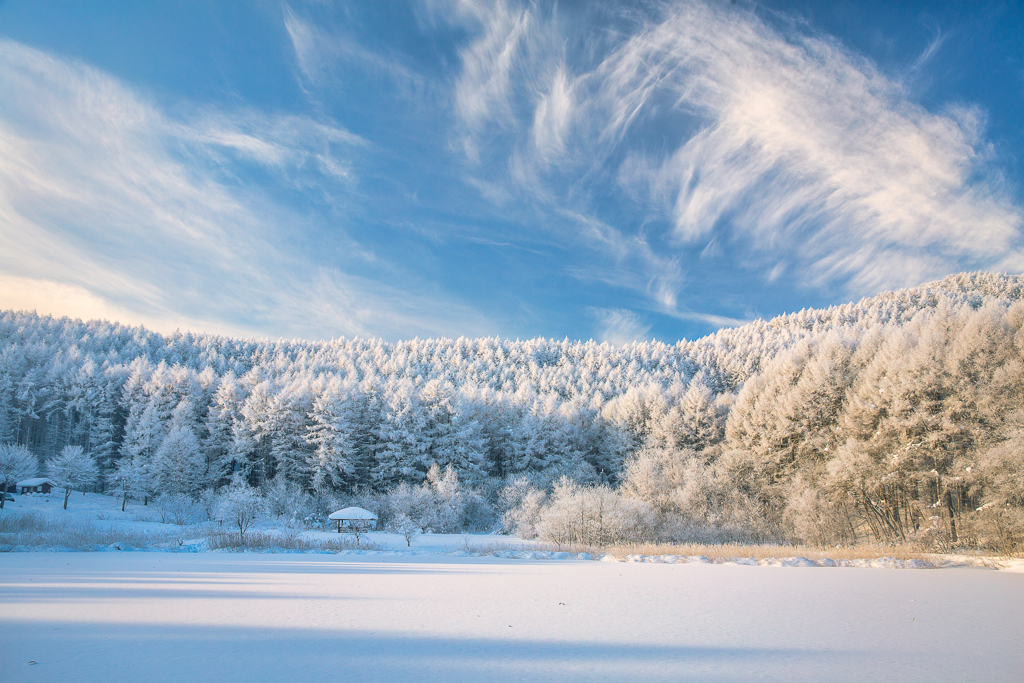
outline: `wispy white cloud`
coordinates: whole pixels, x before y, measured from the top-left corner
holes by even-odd
[[[533,15],[528,9],[516,7],[500,0],[494,3],[460,2],[457,7],[466,19],[476,24],[480,31],[479,37],[462,53],[462,72],[454,91],[454,107],[467,131],[462,137],[463,150],[469,158],[479,161],[477,137],[485,128],[513,127],[516,123],[511,95],[513,69],[521,59],[524,40],[535,40],[533,34],[537,28],[534,24]]]
[[[651,327],[642,317],[633,311],[625,309],[614,309],[594,308],[590,309],[595,319],[595,336],[598,341],[607,342],[619,346],[649,339],[649,334]]]
[[[570,115],[573,109],[572,86],[564,66],[560,66],[552,77],[549,89],[541,98],[536,107],[532,126],[533,146],[541,162],[549,161],[560,157],[565,154],[565,139],[570,122]]]
[[[284,27],[291,41],[299,71],[308,82],[318,87],[345,87],[344,81],[339,74],[338,64],[355,64],[363,71],[385,76],[403,93],[408,96],[422,95],[428,86],[428,81],[397,55],[373,50],[366,47],[345,31],[343,26],[332,25],[328,27],[318,24],[288,4],[283,7]]]
[[[578,21],[537,20],[538,5],[476,2],[465,23],[478,32],[462,51],[463,67],[455,87],[470,162],[481,162],[476,181],[584,215],[599,217],[608,192],[619,192],[622,202],[635,201],[647,215],[646,236],[625,224],[595,231],[583,220],[573,237],[606,248],[620,268],[636,268],[641,279],[657,280],[672,257],[684,259],[699,245],[728,240],[734,262],[723,266],[754,269],[766,280],[784,276],[803,286],[846,286],[853,295],[914,284],[958,270],[980,268],[1024,269],[1023,212],[1012,200],[984,139],[984,113],[963,105],[933,112],[914,102],[903,85],[831,38],[801,29],[774,27],[752,11],[700,2],[665,2],[641,17],[617,17],[613,26],[596,13]],[[656,224],[666,226],[659,258],[643,258]],[[652,286],[649,294],[660,308],[682,291],[682,278],[674,292]],[[942,44],[940,34],[918,62],[921,68]],[[638,256],[622,259],[623,244]],[[505,166],[492,163],[504,154]]]
[[[588,264],[585,268],[577,267],[571,271],[576,278],[587,280],[596,280],[646,295],[658,311],[672,315],[677,312],[677,292],[685,278],[685,274],[677,258],[671,255],[660,255],[653,250],[642,237],[628,235],[595,218],[559,208],[557,213],[576,224],[576,230],[587,246],[610,256],[615,268],[595,268]]]
[[[301,170],[308,170],[345,181],[354,181],[356,178],[349,159],[331,149],[337,145],[346,150],[371,147],[368,141],[343,128],[295,115],[269,116],[253,110],[230,112],[207,112],[186,123],[168,123],[168,133],[187,143],[198,143],[209,153],[214,154],[219,150],[233,154],[239,159],[271,168],[275,168],[286,174]]]
[[[710,123],[667,158],[651,179],[653,187],[669,193],[676,237],[685,242],[707,237],[724,218],[760,250],[795,253],[805,270],[804,281],[816,284],[851,278],[855,289],[914,284],[923,272],[926,279],[967,265],[990,264],[1010,251],[1018,251],[1022,212],[1009,201],[996,174],[978,179],[986,157],[978,112],[964,110],[933,114],[907,100],[900,85],[835,44],[820,37],[783,36],[752,17],[698,7],[686,13],[673,14],[658,27],[631,40],[605,63],[613,73],[647,71],[650,63],[661,65],[661,85],[679,98],[680,104],[704,113]],[[617,80],[634,83],[635,75]]]
[[[172,117],[111,76],[77,61],[62,59],[5,39],[0,44],[0,88],[5,94],[0,121],[0,306],[87,317],[97,315],[169,329],[178,327],[237,334],[293,336],[448,334],[481,328],[481,316],[437,291],[415,292],[345,273],[341,266],[324,265],[295,248],[297,234],[311,228],[310,219],[268,196],[250,181],[250,170],[257,167],[286,179],[284,185],[312,200],[344,205],[356,177],[351,156],[367,144],[339,126],[298,116],[272,116],[253,111],[200,110]],[[363,253],[360,244],[332,225],[336,252],[348,256]]]

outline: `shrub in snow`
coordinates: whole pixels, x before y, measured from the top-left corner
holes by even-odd
[[[387,494],[386,502],[389,521],[403,517],[413,521],[422,528],[432,528],[435,521],[433,493],[428,486],[412,486],[403,482]]]
[[[659,514],[673,513],[698,519],[706,519],[709,500],[706,492],[704,464],[696,452],[688,449],[656,448],[646,447],[637,451],[626,461],[621,487],[624,494],[648,503]]]
[[[585,545],[601,547],[616,544],[640,543],[652,540],[656,528],[657,518],[652,509],[644,502],[622,496],[607,486],[584,487],[569,479],[563,479],[555,484],[550,503],[541,510],[537,531],[539,536],[560,546]]]
[[[71,491],[75,489],[82,490],[94,484],[98,477],[98,471],[95,461],[79,446],[65,446],[57,456],[47,461],[47,474],[60,487],[64,489],[64,496],[63,507],[66,511]]]
[[[461,530],[463,525],[464,502],[464,495],[459,482],[458,474],[450,465],[442,472],[436,463],[431,466],[427,474],[426,480],[433,518],[430,525],[437,531],[444,533]]]
[[[855,539],[852,528],[853,511],[847,499],[829,500],[814,488],[805,486],[802,478],[798,476],[791,487],[783,519],[796,541],[820,547],[828,547],[851,544]]]
[[[268,516],[285,519],[289,521],[303,522],[313,516],[317,511],[316,507],[317,503],[316,499],[297,485],[288,481],[285,477],[279,475],[260,486],[260,491],[266,503]],[[333,512],[336,508],[332,508],[326,513]]]
[[[384,550],[384,546],[363,540],[361,541],[351,536],[332,537],[324,540],[313,540],[307,539],[296,533],[279,534],[254,530],[246,534],[244,538],[240,538],[238,534],[232,533],[215,532],[206,534],[207,548],[211,550],[219,549],[269,551],[291,550],[296,551],[324,551],[335,552],[347,550]]]
[[[213,521],[216,517],[216,509],[218,501],[217,493],[215,489],[204,489],[199,494],[196,500],[197,509],[201,512],[206,521]]]
[[[550,490],[560,479],[569,479],[584,484],[595,484],[600,482],[600,478],[593,466],[589,463],[578,453],[569,453],[559,458],[554,458],[552,464],[540,471],[531,473],[529,477],[535,486],[544,490]]]
[[[405,539],[407,543],[407,547],[411,546],[411,541],[421,533],[421,528],[416,522],[405,515],[400,513],[392,520],[390,526],[391,530],[402,535]]]
[[[33,477],[38,469],[38,459],[25,446],[18,444],[0,444],[0,509],[3,509],[8,487],[15,484],[20,480]]]
[[[418,487],[403,483],[388,493],[385,502],[387,521],[403,516],[415,522],[421,529],[439,533],[455,533],[488,528],[494,523],[493,509],[480,494],[461,485],[458,475],[450,465],[442,471],[435,463],[429,470],[425,481]]]
[[[189,496],[181,493],[168,493],[159,495],[154,501],[154,505],[160,516],[161,522],[182,525],[190,523],[197,516],[198,508],[196,501]]]
[[[474,490],[467,490],[463,496],[462,529],[466,531],[476,531],[493,530],[497,521],[494,508],[483,495]]]
[[[251,526],[265,515],[265,503],[256,490],[251,487],[240,477],[236,477],[229,486],[224,487],[219,493],[215,511],[216,516],[219,520],[238,531],[240,542],[244,543],[245,535]]]
[[[345,503],[343,498],[324,483],[314,487],[308,502],[309,507],[302,519],[307,526],[314,527],[324,527],[330,514],[339,509],[352,505],[370,509],[374,508],[356,503]]]
[[[692,544],[715,545],[733,544],[754,545],[763,543],[763,537],[753,533],[742,527],[732,524],[709,524],[697,522],[690,518],[683,517],[673,513],[668,513],[659,519],[657,534],[657,541],[676,544]]]
[[[537,537],[536,526],[539,521],[541,512],[547,500],[547,496],[545,492],[535,487],[528,478],[520,476],[513,479],[503,488],[499,496],[500,505],[504,511],[501,518],[501,527],[503,532],[515,535],[524,539],[531,539]]]

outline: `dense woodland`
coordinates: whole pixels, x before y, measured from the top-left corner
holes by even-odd
[[[230,482],[257,488],[279,513],[315,517],[343,499],[375,507],[384,518],[447,529],[495,527],[566,543],[607,543],[643,540],[768,540],[828,544],[910,542],[939,547],[970,545],[1007,548],[1021,541],[1024,521],[1024,276],[961,274],[935,283],[822,310],[807,310],[672,345],[650,342],[619,347],[591,342],[485,339],[265,341],[187,334],[161,335],[137,327],[45,317],[23,312],[0,312],[0,443],[25,445],[38,459],[40,472],[70,445],[79,448],[97,468],[96,488],[147,500],[160,495],[200,501]]]

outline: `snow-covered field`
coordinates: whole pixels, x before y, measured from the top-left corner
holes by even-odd
[[[708,681],[779,680],[1024,681],[1024,573],[973,568],[922,570],[761,566],[731,564],[530,560],[471,556],[459,550],[463,537],[421,536],[412,542],[417,553],[397,552],[406,542],[395,534],[374,534],[374,540],[393,549],[371,554],[276,554],[221,552],[0,552],[0,659],[6,680],[142,681],[203,680],[230,681],[683,680]],[[114,498],[74,494],[68,512],[102,525],[120,524],[163,534],[170,526],[147,520],[149,511],[133,504],[123,516]],[[60,496],[23,498],[3,513],[60,509]]]
[[[1024,574],[974,569],[906,570],[796,568],[694,564],[677,565],[567,561],[513,561],[490,558],[392,557],[210,553],[50,553],[6,553],[0,556],[0,653],[5,679],[19,681],[232,681],[679,680],[1020,681],[1024,665]]]

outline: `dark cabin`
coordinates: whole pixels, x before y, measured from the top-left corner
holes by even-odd
[[[18,490],[21,495],[28,493],[38,493],[49,494],[53,488],[57,486],[55,482],[47,478],[32,478],[20,481],[16,485]]]

